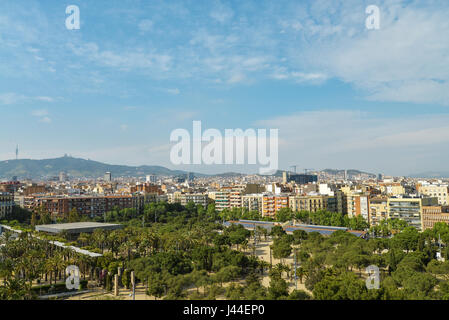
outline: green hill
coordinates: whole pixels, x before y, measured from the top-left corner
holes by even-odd
[[[58,176],[60,172],[64,171],[71,177],[79,178],[83,177],[90,178],[95,178],[102,177],[104,173],[109,171],[114,177],[127,176],[133,177],[151,174],[173,176],[187,173],[183,171],[171,170],[161,166],[137,166],[139,167],[120,165],[111,165],[95,161],[65,156],[60,158],[38,160],[24,159],[0,161],[0,178],[9,179],[13,176],[17,176],[19,179],[28,178],[36,179],[39,178],[46,178],[54,176]]]

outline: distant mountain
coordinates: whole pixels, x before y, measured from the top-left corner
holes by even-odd
[[[308,174],[312,174],[316,172],[321,172],[333,175],[343,175],[345,170],[333,169],[326,169],[322,170],[311,170]],[[348,169],[347,172],[348,175],[355,175],[362,174],[369,175],[375,177],[376,175],[374,174],[361,171],[353,169]],[[272,176],[281,177],[284,171],[283,170],[279,170]],[[302,174],[305,172],[298,172],[298,174]],[[291,171],[286,171],[289,172]]]
[[[38,160],[24,159],[0,161],[0,178],[10,179],[13,175],[19,178],[30,178],[34,179],[58,176],[61,171],[65,172],[71,177],[79,178],[83,177],[90,178],[95,178],[102,177],[105,172],[111,172],[113,177],[126,176],[135,177],[150,174],[173,176],[187,173],[185,171],[173,170],[160,166],[140,166],[112,165],[90,160],[82,159],[66,156],[59,158]],[[194,174],[200,176],[203,174]]]
[[[216,174],[212,176],[227,178],[225,177],[238,177],[247,175],[243,173],[229,172],[224,172],[226,173]]]
[[[376,175],[371,173],[365,172],[358,170],[352,169],[348,169],[346,170],[348,175],[357,175],[361,174],[373,176],[375,177]],[[335,169],[325,169],[321,171],[323,172],[334,175],[343,175],[345,170]]]
[[[411,178],[435,178],[433,179],[442,178],[449,178],[449,172],[430,171],[430,172],[419,173],[410,175]]]
[[[79,178],[94,178],[103,177],[105,172],[111,172],[113,177],[139,177],[151,174],[169,176],[174,176],[186,174],[186,171],[177,170],[173,170],[160,166],[150,166],[146,165],[140,166],[113,165],[91,160],[66,156],[58,158],[38,160],[24,159],[0,161],[0,179],[11,179],[11,177],[16,176],[20,179],[28,178],[35,179],[43,179],[58,176],[60,172],[66,172],[70,177]],[[194,173],[195,176],[208,176],[227,177],[244,176],[244,173],[227,172],[219,174],[208,174]],[[344,170],[325,169],[321,171],[333,174],[342,174]],[[361,174],[370,174],[357,170],[347,170],[348,174],[352,175]],[[273,175],[281,177],[283,171],[279,170]]]

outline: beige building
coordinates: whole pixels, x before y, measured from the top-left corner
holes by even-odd
[[[438,199],[438,204],[441,205],[449,205],[448,188],[448,186],[446,185],[423,184],[418,183],[416,186],[417,191],[422,194],[431,197],[437,197]]]
[[[419,230],[423,230],[423,206],[436,206],[438,202],[437,198],[388,198],[387,205],[388,219],[400,219],[406,221],[409,226],[413,226]]]
[[[205,208],[207,208],[208,202],[208,197],[206,194],[198,193],[185,193],[187,194],[182,194],[180,197],[180,201],[181,205],[185,206],[186,205],[190,202],[192,202],[196,205],[201,205]]]
[[[171,193],[167,194],[168,199],[168,203],[180,203],[181,201],[181,197],[182,193],[179,191],[178,191]]]
[[[423,230],[430,229],[432,229],[437,222],[449,223],[449,213],[446,206],[446,208],[445,208],[441,206],[423,206],[422,212],[423,212],[422,220]]]
[[[377,225],[382,220],[384,220],[388,218],[388,213],[387,206],[388,198],[384,197],[376,197],[374,198],[370,198],[369,203],[369,219],[370,225]]]
[[[262,213],[263,194],[251,194],[247,195],[243,195],[242,198],[242,208],[246,208],[249,211],[258,211],[261,215]]]
[[[289,206],[294,212],[299,211],[303,211],[316,212],[320,210],[328,210],[328,201],[329,197],[322,195],[305,195],[301,196],[295,195],[297,196],[289,196]]]

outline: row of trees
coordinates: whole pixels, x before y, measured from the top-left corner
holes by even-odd
[[[439,238],[444,244],[449,242],[449,225],[440,223],[432,229],[421,232],[393,220],[385,222],[371,231],[382,237],[364,240],[344,231],[336,231],[329,237],[297,230],[289,235],[279,226],[273,227],[270,234],[264,229],[259,227],[250,232],[238,224],[225,228],[218,221],[230,213],[218,214],[212,204],[206,208],[190,203],[185,207],[178,204],[156,203],[147,206],[140,214],[133,209],[115,210],[105,214],[106,221],[119,222],[125,225],[124,229],[109,231],[97,230],[91,234],[80,234],[74,245],[104,254],[99,258],[90,258],[65,249],[59,249],[45,241],[33,238],[30,234],[22,233],[17,241],[5,232],[0,253],[3,259],[0,263],[0,276],[4,280],[0,290],[0,298],[32,298],[31,288],[37,281],[55,283],[64,279],[65,267],[70,264],[79,265],[84,278],[96,279],[103,269],[107,274],[102,279],[107,290],[111,290],[111,280],[119,267],[126,271],[122,277],[122,283],[129,288],[129,271],[133,270],[138,281],[146,286],[148,294],[157,298],[176,299],[214,299],[221,296],[233,299],[449,299],[449,263],[435,260]],[[364,229],[363,222],[323,211],[312,213],[300,212],[294,213],[284,208],[276,218],[280,221],[294,217],[304,223],[311,223],[344,226],[354,229]],[[272,236],[271,252],[274,258],[279,260],[280,264],[271,265],[257,258],[255,251],[246,251],[253,239],[266,238]],[[381,287],[377,290],[368,290],[365,285],[365,267],[376,264],[381,270]],[[296,259],[297,277],[309,292],[299,291],[289,292],[288,287],[294,273],[293,266],[285,261],[293,255]],[[266,274],[267,268],[270,282],[267,288],[261,284],[261,276]],[[442,256],[449,260],[448,246],[442,246]],[[78,220],[77,213],[63,217],[69,221]],[[46,214],[38,211],[39,220]]]

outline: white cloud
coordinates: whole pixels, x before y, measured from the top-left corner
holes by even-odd
[[[427,116],[377,117],[365,112],[344,110],[328,110],[297,113],[257,122],[257,126],[279,129],[279,157],[282,161],[282,165],[286,168],[293,163],[299,163],[302,167],[320,169],[330,167],[369,169],[375,172],[379,170],[385,170],[395,174],[408,174],[428,168],[443,170],[446,166],[445,160],[449,155],[449,151],[447,147],[449,143],[449,116],[440,114]],[[434,156],[434,150],[440,150],[438,158]]]
[[[49,114],[47,110],[45,109],[37,109],[39,110],[34,110],[30,113],[35,117],[37,117],[39,122],[48,124],[52,122],[51,118],[48,116]]]
[[[228,80],[228,83],[233,84],[243,82],[246,78],[244,74],[240,72],[235,72],[237,73],[232,74]]]
[[[180,90],[177,88],[168,88],[164,90],[166,91],[164,92],[166,92],[173,95],[178,95],[180,94]]]
[[[45,96],[38,96],[40,97],[36,97],[35,99],[40,101],[49,102],[54,102],[55,100],[54,98]]]
[[[76,46],[72,44],[68,44],[68,47],[72,50],[75,55],[81,56],[105,66],[119,68],[125,71],[129,71],[139,69],[152,69],[162,71],[167,71],[169,70],[172,59],[169,55],[146,52],[141,49],[136,49],[132,51],[124,51],[116,52],[109,50],[101,51],[96,43],[87,43],[82,45]]]
[[[45,109],[38,109],[40,110],[36,110],[32,111],[32,115],[38,117],[42,117],[48,115],[48,111]]]
[[[449,44],[447,37],[449,26],[447,22],[447,10],[443,10],[439,5],[431,4],[422,7],[416,0],[405,5],[404,1],[391,2],[382,0],[379,6],[381,11],[380,30],[367,30],[362,26],[365,18],[363,4],[352,1],[339,2],[339,9],[332,18],[333,22],[325,18],[319,22],[310,22],[311,16],[305,19],[303,34],[306,39],[298,46],[290,46],[290,58],[306,69],[320,70],[324,73],[352,84],[365,92],[369,98],[373,100],[421,103],[433,103],[449,105]],[[314,14],[329,17],[329,8],[316,5]]]
[[[140,22],[138,26],[139,30],[144,33],[150,31],[153,27],[153,22],[151,20],[145,19],[141,21]]]
[[[26,96],[21,94],[13,93],[2,93],[4,94],[0,94],[0,104],[9,105],[20,103],[21,103],[34,100],[46,102],[54,102],[55,100],[54,98],[45,96],[31,97]]]
[[[7,105],[9,105],[19,103],[25,100],[27,98],[24,96],[19,94],[13,93],[2,93],[4,94],[0,94],[0,104]]]
[[[210,14],[211,17],[215,20],[221,23],[224,23],[228,21],[233,18],[234,14],[233,10],[219,1],[217,1],[213,10]]]
[[[45,116],[46,117],[41,118],[39,121],[43,123],[51,123],[51,119],[49,117]]]

